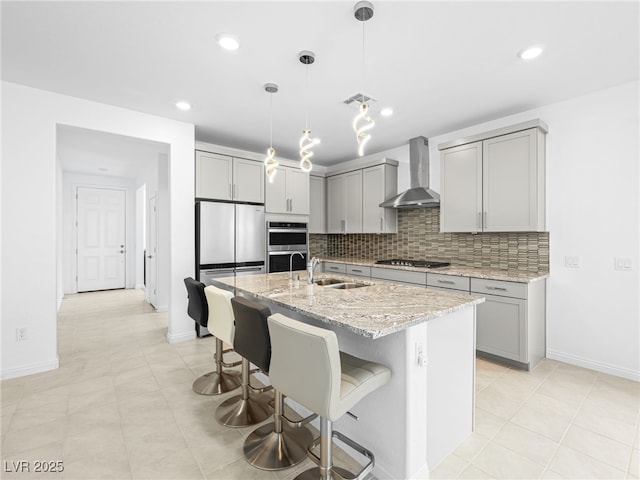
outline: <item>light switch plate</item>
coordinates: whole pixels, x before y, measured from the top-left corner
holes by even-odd
[[[570,268],[580,268],[580,257],[578,256],[565,256],[565,267]]]
[[[631,258],[616,257],[615,259],[614,257],[614,269],[620,271],[631,271],[632,269],[632,263]]]

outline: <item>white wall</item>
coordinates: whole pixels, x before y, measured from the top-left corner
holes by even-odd
[[[171,224],[168,241],[170,273],[167,279],[170,300],[168,338],[171,343],[194,337],[193,324],[186,314],[187,302],[182,278],[193,274],[194,242],[193,192],[194,164],[194,129],[193,125],[6,82],[2,82],[2,260],[1,283],[2,379],[56,368],[58,364],[56,343],[57,251],[57,198],[56,125],[62,124],[166,143],[170,145],[169,160],[169,191],[171,196],[166,219]],[[28,341],[15,342],[15,328],[28,327]]]
[[[547,357],[640,381],[640,263],[639,140],[639,82],[633,82],[436,137],[430,138],[431,170],[431,185],[439,192],[440,171],[438,143],[532,119],[539,118],[547,123],[550,131],[547,137],[547,195],[546,199],[547,228],[550,233],[550,274],[547,298]],[[614,257],[632,258],[633,271],[629,272],[614,271]],[[565,268],[564,256],[580,256],[580,268]]]

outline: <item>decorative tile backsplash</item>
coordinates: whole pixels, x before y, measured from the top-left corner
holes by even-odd
[[[311,234],[309,247],[312,255],[320,257],[355,257],[371,260],[401,258],[417,260],[432,259],[448,260],[454,265],[529,271],[539,273],[547,273],[549,269],[549,232],[513,232],[472,234],[468,233],[439,233],[440,209],[436,208],[416,208],[398,210],[398,234]]]

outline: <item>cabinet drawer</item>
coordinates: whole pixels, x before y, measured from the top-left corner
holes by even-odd
[[[470,277],[462,277],[450,275],[427,273],[427,286],[437,287],[449,289],[461,290],[469,293],[470,285]]]
[[[330,272],[346,274],[346,264],[329,262],[324,262],[324,272]]]
[[[402,270],[398,270],[375,267],[371,267],[371,277],[379,279],[394,281],[405,283],[417,284],[422,286],[426,286],[426,273]]]
[[[346,273],[350,275],[370,277],[371,275],[371,267],[367,266],[355,265],[346,264]]]
[[[522,283],[501,281],[475,278],[471,278],[471,292],[508,297],[526,299],[527,297],[527,284]]]

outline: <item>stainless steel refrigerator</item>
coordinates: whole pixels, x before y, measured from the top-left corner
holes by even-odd
[[[266,253],[265,240],[265,217],[263,205],[240,204],[200,200],[195,204],[196,224],[196,269],[199,280],[207,285],[211,284],[211,278],[262,273],[266,273],[265,260]],[[198,336],[207,335],[208,331],[204,328],[196,327]]]

